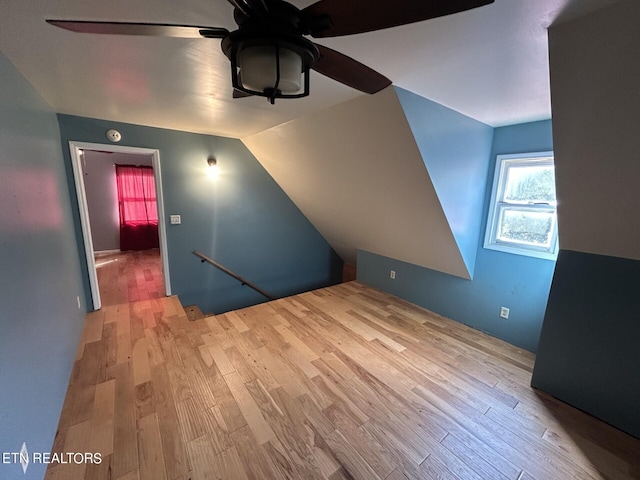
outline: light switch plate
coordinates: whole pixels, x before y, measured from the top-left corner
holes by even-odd
[[[179,215],[170,215],[170,223],[174,225],[182,224],[181,223],[181,216]]]

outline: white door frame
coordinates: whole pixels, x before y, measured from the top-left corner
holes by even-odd
[[[166,227],[161,177],[160,156],[159,150],[154,149],[73,141],[69,141],[69,144],[78,203],[90,285],[94,310],[100,309],[101,305],[91,232],[89,215],[83,175],[81,154],[83,150],[95,150],[118,153],[145,155],[151,155],[154,174],[158,215],[158,227],[160,252],[166,296],[171,295],[171,291],[167,250]]]

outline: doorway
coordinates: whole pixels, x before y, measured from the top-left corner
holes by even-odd
[[[106,222],[96,216],[96,207],[89,202],[86,187],[90,181],[86,174],[85,164],[88,157],[99,155],[108,156],[116,153],[118,159],[129,157],[133,163],[141,163],[148,162],[153,170],[157,208],[159,253],[164,295],[171,295],[166,242],[166,225],[164,219],[164,212],[159,151],[154,149],[76,142],[69,142],[77,197],[80,213],[82,231],[91,292],[93,310],[99,310],[102,306],[98,274],[98,267],[103,267],[112,261],[118,261],[117,249],[107,248],[114,243],[108,228],[109,218]],[[92,216],[95,221],[95,226],[93,230],[101,232],[99,240],[92,235]],[[102,253],[100,261],[96,262],[96,250]],[[91,184],[92,194],[94,188]]]

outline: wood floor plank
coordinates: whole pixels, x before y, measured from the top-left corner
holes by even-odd
[[[211,378],[213,391],[222,416],[225,425],[230,433],[248,424],[222,375],[216,367],[214,371],[215,373]]]
[[[85,346],[83,355],[81,359],[76,361],[70,381],[77,384],[82,387],[94,385],[97,383],[98,376],[100,369],[100,363],[103,350],[103,346],[101,341],[95,341],[97,342],[87,343]]]
[[[238,332],[242,333],[250,330],[241,318],[236,312],[228,312],[224,316]]]
[[[299,336],[295,334],[288,328],[284,325],[277,325],[273,327],[283,338],[286,341],[303,356],[310,362],[317,359],[318,357],[317,353],[306,344]]]
[[[139,473],[137,469],[114,479],[115,480],[140,480]]]
[[[74,425],[68,428],[64,446],[64,452],[84,452],[91,439],[91,419]],[[56,478],[68,480],[83,479],[85,474],[87,465],[83,462],[79,463],[66,461],[65,463],[60,463],[56,473]]]
[[[312,420],[304,425],[307,431],[306,442],[309,447],[317,465],[320,471],[325,477],[330,478],[339,471],[342,467],[340,462],[331,449],[324,438],[324,437],[332,432],[322,433],[314,421],[318,418],[312,415]]]
[[[217,405],[203,411],[201,415],[202,426],[204,430],[209,436],[209,440],[215,452],[219,454],[231,447],[233,444],[230,437],[229,430],[225,422],[221,412],[220,407]]]
[[[283,359],[287,362],[289,367],[302,372],[306,378],[311,379],[320,374],[319,370],[309,361],[308,357],[303,354],[298,350],[290,346],[286,346],[280,353]],[[304,384],[308,384],[308,382],[303,382]],[[297,377],[301,377],[298,374]]]
[[[235,368],[233,364],[232,364],[222,348],[216,344],[208,345],[208,349],[221,374],[225,375],[229,373],[235,372]]]
[[[248,478],[255,479],[269,479],[276,478],[276,474],[270,464],[265,457],[265,451],[261,449],[248,426],[246,426],[237,430],[229,436],[234,445],[246,472]]]
[[[112,455],[107,455],[101,457],[100,463],[94,462],[88,462],[86,466],[85,476],[84,479],[87,480],[100,480],[109,479],[112,469],[111,465]]]
[[[326,436],[326,441],[331,449],[351,478],[358,479],[369,479],[373,480],[381,478],[362,457],[355,449],[347,439],[343,436],[338,429]]]
[[[289,452],[287,466],[297,472],[294,478],[322,479],[322,471],[309,440],[309,433],[303,421],[306,417],[294,400],[290,398],[282,388],[278,388],[270,393],[260,386],[259,380],[247,384],[248,389],[263,413],[264,417],[275,433],[275,438],[269,441],[274,453],[280,451]]]
[[[133,347],[132,354],[133,375],[134,385],[139,385],[150,380],[149,358],[148,354],[146,338],[140,338],[135,343]]]
[[[386,322],[373,322],[352,310],[348,310],[344,313],[358,320],[361,325],[369,330],[374,339],[376,339],[397,352],[403,352],[406,348],[403,344],[396,341],[390,336],[386,334],[387,326]]]
[[[293,369],[288,367],[286,363],[281,359],[279,355],[273,355],[265,346],[255,351],[261,365],[262,365],[269,371],[281,387],[285,389],[290,396],[295,397],[304,394],[304,388],[301,382],[296,379]]]
[[[115,379],[96,385],[92,418],[92,423],[91,440],[89,446],[91,452],[99,452],[104,457],[111,455],[113,452],[114,430],[115,400]]]
[[[233,479],[244,480],[248,479],[245,468],[237,451],[236,447],[232,447],[217,455],[211,446],[207,434],[190,442],[188,446],[189,454],[192,463],[194,467],[192,477],[196,479]]]
[[[264,418],[262,413],[237,373],[233,372],[223,377],[236,403],[258,443],[261,445],[269,441],[275,437],[274,432]]]
[[[177,297],[164,297],[159,256],[149,253],[117,254],[119,260],[102,268],[99,274],[104,310],[87,316],[52,451],[96,449],[104,452],[104,465],[51,465],[45,475],[48,480],[88,479],[139,480],[147,478],[175,480],[230,479],[414,479],[441,478],[514,480],[570,478],[627,480],[640,478],[640,441],[529,386],[534,355],[356,281],[190,322]]]
[[[139,465],[138,461],[137,430],[134,404],[135,398],[132,369],[131,364],[125,363],[115,366],[114,439],[112,461],[112,472],[115,478],[122,476],[133,470],[137,470]]]
[[[355,449],[366,462],[369,467],[381,478],[386,478],[395,468],[397,464],[397,460],[389,446],[382,443],[373,435],[369,435],[368,431],[361,425],[354,424],[351,420],[342,410],[341,406],[334,405],[324,410],[324,413],[331,422],[335,425],[339,425],[339,431],[344,437]]]
[[[210,376],[208,376],[202,367],[199,358],[191,357],[185,361],[185,372],[189,381],[190,389],[196,402],[202,410],[215,406],[217,403],[214,393],[213,383]]]
[[[191,397],[175,404],[177,411],[180,429],[185,443],[187,443],[205,434],[204,425],[201,420],[202,414],[200,409],[193,397]]]
[[[105,312],[101,310],[90,312],[86,315],[85,323],[80,342],[83,344],[99,341],[102,339],[102,331],[105,318]]]
[[[366,413],[352,401],[348,394],[343,391],[341,383],[330,377],[328,378],[323,374],[318,376],[314,377],[313,381],[320,390],[329,398],[331,403],[339,403],[345,406],[346,410],[359,425],[369,420],[369,418]]]
[[[229,361],[232,365],[233,370],[234,370],[239,374],[245,384],[256,379],[257,377],[254,371],[247,363],[245,358],[235,346],[231,347],[226,349],[224,352]]]
[[[277,388],[280,386],[274,376],[261,362],[259,356],[251,345],[247,343],[246,339],[239,334],[231,334],[235,341],[235,347],[240,355],[241,363],[240,368],[245,369],[242,373],[242,378],[247,378],[251,376],[251,374],[257,378],[270,390]],[[251,370],[251,373],[246,371],[245,367]],[[261,344],[258,348],[262,348]]]
[[[510,478],[514,478],[513,475],[519,475],[519,469],[515,465],[511,471],[511,466],[502,470],[510,470],[510,477],[504,474],[493,465],[492,458],[486,459],[477,451],[471,449],[461,441],[452,435],[449,435],[441,442],[444,447],[468,466],[475,472],[483,478],[489,478],[497,480],[506,480]]]
[[[131,337],[129,333],[125,333],[117,335],[116,346],[116,364],[120,364],[128,362],[131,358],[132,351],[131,346]]]
[[[93,411],[95,393],[96,385],[91,385],[85,386],[77,385],[74,390],[75,398],[71,412],[71,417],[69,421],[72,425],[78,423],[91,419]]]
[[[164,364],[151,367],[151,375],[153,386],[153,401],[157,415],[162,443],[162,450],[167,472],[169,478],[176,478],[189,472],[191,469],[186,452],[186,446],[180,432],[180,427],[175,398],[170,385],[170,378]]]
[[[163,366],[168,374],[170,387],[172,392],[173,398],[176,402],[184,400],[192,396],[191,386],[185,370],[183,361],[180,355],[175,337],[172,337],[166,340],[161,340],[161,344],[164,354],[164,361]]]
[[[143,418],[138,421],[138,447],[140,462],[140,480],[166,480],[167,478],[164,458],[157,414],[152,414]]]
[[[153,390],[153,382],[149,381],[134,387],[135,403],[136,419],[139,419],[148,415],[156,411],[153,399],[154,399]]]

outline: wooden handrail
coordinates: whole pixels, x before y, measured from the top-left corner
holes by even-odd
[[[234,272],[230,270],[204,254],[196,250],[192,253],[200,258],[202,263],[206,262],[217,268],[225,273],[230,276],[241,282],[242,285],[246,285],[264,296],[270,300],[276,300],[276,298],[266,292],[254,284],[250,282]]]

